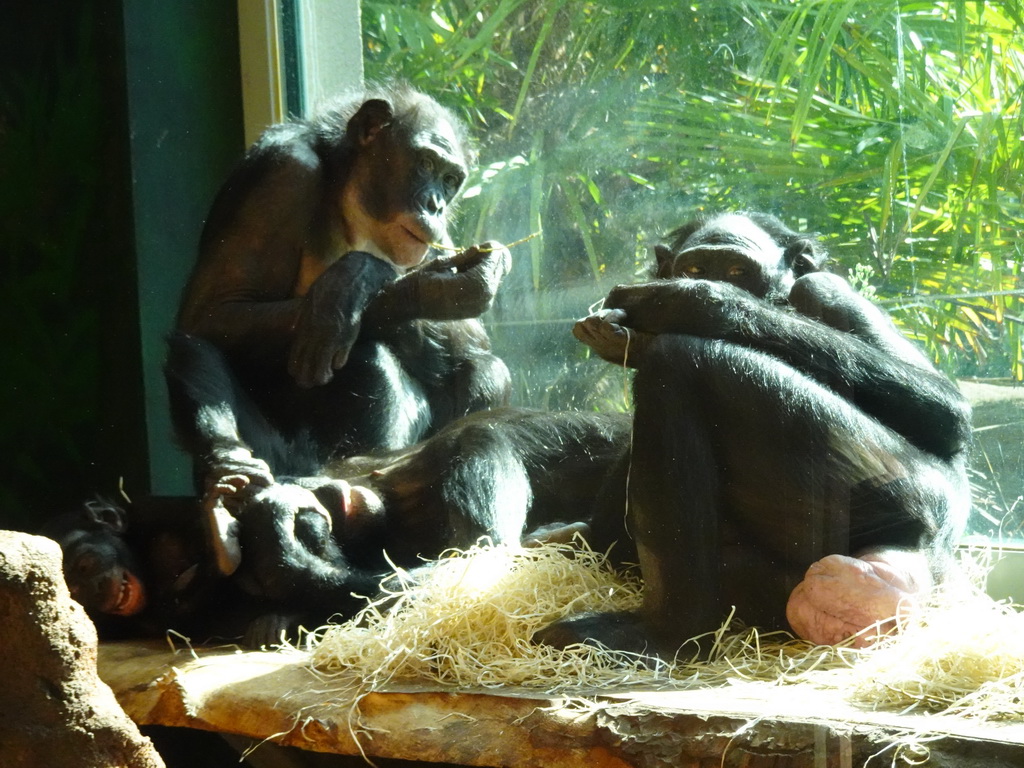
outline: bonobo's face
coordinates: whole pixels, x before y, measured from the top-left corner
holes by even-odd
[[[758,225],[745,216],[737,214],[726,214],[712,219],[690,235],[674,253],[665,248],[658,251],[659,268],[658,276],[663,278],[682,277],[729,282],[759,297],[771,299],[788,296],[795,277],[785,262],[785,249]]]
[[[358,192],[359,206],[367,215],[364,224],[368,238],[376,248],[372,249],[402,269],[417,265],[425,256],[431,244],[444,243],[447,239],[447,217],[450,205],[466,178],[467,171],[465,154],[454,129],[443,115],[424,105],[413,116],[397,117],[368,144],[357,164],[361,180]]]
[[[144,586],[134,571],[134,559],[123,541],[119,536],[105,528],[86,530],[80,528],[71,530],[59,539],[64,556],[63,571],[71,596],[91,614],[130,616],[137,614],[145,608],[147,601]]]

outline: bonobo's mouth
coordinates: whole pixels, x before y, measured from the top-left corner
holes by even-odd
[[[424,245],[429,245],[431,241],[428,235],[427,235],[421,231],[417,231],[407,226],[401,227],[410,238]]]
[[[112,588],[113,593],[103,609],[104,613],[122,616],[132,616],[142,611],[146,604],[145,588],[137,577],[129,571],[124,570],[120,583],[115,583]]]

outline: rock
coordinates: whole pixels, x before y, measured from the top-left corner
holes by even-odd
[[[47,765],[68,768],[163,768],[164,764],[151,743],[121,709],[110,688],[97,677],[97,632],[81,606],[72,600],[64,582],[59,545],[47,538],[11,531],[0,532],[0,740],[0,762],[7,768],[33,768]]]

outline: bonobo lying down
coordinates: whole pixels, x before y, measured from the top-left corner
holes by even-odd
[[[585,516],[627,437],[630,424],[627,416],[586,413],[547,413],[508,408],[473,414],[453,423],[431,438],[407,449],[340,461],[315,477],[280,478],[266,486],[253,487],[234,508],[241,557],[231,574],[224,573],[213,549],[222,542],[206,528],[199,500],[177,500],[177,519],[164,519],[156,530],[147,522],[133,529],[134,515],[110,504],[90,503],[48,533],[64,547],[66,577],[73,594],[100,622],[101,634],[152,634],[172,627],[199,640],[237,637],[254,646],[278,642],[283,633],[292,638],[298,624],[312,629],[331,618],[350,618],[374,593],[392,563],[410,569],[452,547],[469,547],[484,536],[496,543],[566,540],[577,532],[586,532]],[[144,499],[136,506],[147,515],[157,500]]]
[[[510,408],[472,414],[448,425],[435,436],[408,449],[345,460],[328,467],[322,476],[286,479],[255,494],[238,513],[242,560],[236,575],[250,591],[291,607],[281,615],[282,624],[322,621],[333,614],[350,615],[364,603],[351,594],[369,595],[391,563],[410,569],[452,547],[465,548],[485,537],[495,544],[569,539],[576,532],[587,533],[586,516],[628,437],[629,417],[615,414],[540,412]]]
[[[628,531],[635,543],[646,586],[643,607],[636,616],[585,616],[567,620],[541,634],[547,642],[561,645],[590,637],[614,647],[673,654],[686,639],[718,628],[734,605],[741,620],[769,628],[790,626],[805,639],[830,644],[894,614],[900,601],[919,593],[945,574],[970,504],[964,464],[970,438],[970,411],[959,390],[899,333],[888,317],[837,276],[820,270],[826,254],[816,238],[791,231],[774,217],[753,213],[710,216],[675,230],[669,247],[658,247],[655,281],[612,289],[600,310],[575,324],[574,335],[606,361],[635,368],[633,438],[617,467],[619,495],[610,494],[594,522],[595,549],[620,536],[623,505],[628,497]]]

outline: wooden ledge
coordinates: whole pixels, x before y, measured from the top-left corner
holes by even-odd
[[[100,644],[99,675],[110,686],[128,715],[138,724],[192,727],[328,753],[485,766],[564,768],[623,768],[633,766],[743,766],[747,768],[816,768],[858,766],[885,749],[878,765],[890,765],[898,744],[920,745],[930,751],[932,765],[993,768],[1024,765],[1024,723],[978,723],[955,717],[866,711],[844,701],[840,691],[744,682],[717,689],[650,692],[597,692],[583,700],[515,688],[483,692],[409,686],[364,696],[358,710],[364,729],[358,744],[350,726],[353,710],[348,703],[331,704],[326,683],[309,670],[302,654],[206,649],[170,651],[166,644],[129,642]]]

